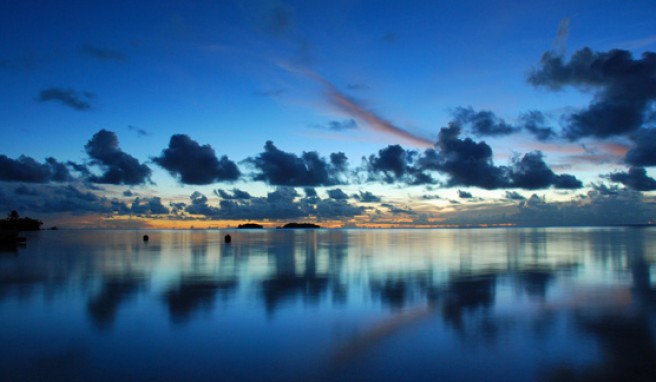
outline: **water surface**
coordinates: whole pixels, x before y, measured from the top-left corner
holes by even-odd
[[[529,228],[446,230],[261,230],[161,231],[44,231],[29,234],[27,247],[0,253],[0,368],[3,381],[26,380],[132,380],[301,381],[484,380],[488,381],[573,380],[656,380],[656,262],[656,229],[628,228]],[[232,243],[224,244],[223,235],[231,233]],[[151,240],[141,241],[146,232]]]

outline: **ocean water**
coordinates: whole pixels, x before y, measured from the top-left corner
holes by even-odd
[[[470,381],[656,380],[656,228],[615,227],[611,228],[537,228],[422,230],[355,230],[47,231],[29,233],[26,247],[0,252],[0,380],[5,381],[109,381],[124,380],[177,381],[424,381],[447,380]],[[232,244],[222,242],[226,233],[232,234]]]

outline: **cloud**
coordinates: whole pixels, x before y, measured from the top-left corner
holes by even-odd
[[[335,120],[327,122],[325,125],[312,125],[315,127],[321,129],[326,129],[334,131],[343,131],[357,129],[358,125],[354,119],[348,119],[340,121]]]
[[[344,191],[339,188],[335,188],[337,189],[333,189],[327,190],[327,195],[328,193],[329,198],[336,200],[345,200],[349,199],[349,197]]]
[[[398,145],[390,145],[383,149],[379,150],[377,154],[365,158],[365,164],[370,180],[374,180],[379,179],[387,183],[404,182],[410,184],[431,184],[435,182],[429,175],[421,171],[415,164],[415,162],[418,156],[418,152],[413,150],[406,150]]]
[[[618,172],[612,173],[607,176],[611,181],[620,183],[633,190],[640,191],[649,191],[656,190],[656,180],[647,175],[645,168],[641,167],[632,167],[626,172]]]
[[[359,193],[353,195],[353,198],[363,203],[377,203],[381,202],[381,198],[368,191],[359,191]]]
[[[440,130],[435,148],[427,150],[420,162],[421,166],[428,169],[445,173],[449,176],[447,186],[473,186],[488,189],[500,188],[508,185],[501,168],[494,166],[492,159],[492,149],[484,142],[475,142],[469,138],[459,139],[461,128],[456,123],[449,126]]]
[[[323,86],[325,95],[333,106],[342,112],[347,114],[364,125],[374,130],[391,136],[397,139],[418,147],[430,147],[433,143],[430,139],[410,133],[404,129],[399,127],[372,111],[366,108],[358,102],[337,89],[335,85],[315,72],[307,69],[291,67],[287,65],[280,65],[286,69],[296,73],[301,74],[315,81]]]
[[[71,180],[72,178],[66,165],[51,157],[47,158],[45,163],[40,163],[28,156],[21,156],[17,159],[11,159],[4,155],[0,155],[0,181],[36,183],[46,183],[51,181],[60,182]]]
[[[132,125],[128,125],[128,129],[136,132],[138,137],[144,137],[152,135],[147,131],[147,130],[136,127]]]
[[[473,195],[469,192],[461,190],[458,190],[458,194],[459,198],[464,199],[472,199],[473,197]]]
[[[116,134],[113,132],[102,129],[93,136],[84,147],[91,160],[92,164],[100,167],[103,174],[99,176],[93,175],[88,176],[90,181],[96,183],[133,185],[142,184],[150,180],[151,170],[147,165],[139,163],[137,159],[122,151],[119,147],[119,143]]]
[[[564,136],[572,141],[585,137],[605,138],[618,135],[625,135],[637,130],[643,125],[646,112],[656,99],[656,53],[644,52],[641,59],[634,59],[629,51],[621,50],[611,50],[607,52],[595,52],[588,48],[583,48],[573,54],[568,63],[563,61],[563,57],[553,52],[546,52],[542,57],[539,67],[529,75],[528,82],[536,86],[545,86],[553,90],[558,90],[566,86],[572,86],[588,91],[594,91],[593,101],[584,109],[567,116],[564,128]]]
[[[519,116],[519,122],[523,129],[527,131],[533,135],[540,141],[546,141],[555,138],[556,136],[554,129],[546,124],[546,117],[542,112],[538,111],[531,111],[524,113]]]
[[[509,186],[519,188],[530,190],[547,188],[551,186],[562,189],[577,189],[583,186],[581,182],[573,176],[568,174],[558,175],[553,172],[545,163],[541,152],[537,151],[525,154],[522,158],[517,157],[513,158],[512,165],[508,168],[509,172]]]
[[[64,105],[76,110],[81,111],[89,110],[93,107],[89,101],[95,97],[94,93],[86,92],[82,92],[80,93],[70,88],[66,89],[62,88],[51,87],[41,91],[36,99],[40,102],[45,102],[54,101],[62,103]]]
[[[5,202],[9,204],[22,206],[21,209],[36,213],[70,213],[74,215],[80,215],[92,213],[109,214],[125,214],[129,213],[129,209],[124,202],[97,195],[91,192],[83,191],[72,185],[62,186],[39,185],[38,188],[32,188],[28,190],[22,189]]]
[[[427,149],[422,153],[412,150],[405,150],[399,145],[391,145],[384,149],[379,150],[378,154],[363,158],[364,168],[368,175],[368,180],[381,180],[387,183],[403,183],[416,185],[437,184],[432,174],[437,173],[448,176],[445,185],[449,187],[461,186],[476,187],[487,189],[512,188],[535,189],[552,187],[564,189],[582,188],[582,183],[572,175],[567,174],[557,175],[545,163],[541,152],[537,151],[528,153],[521,157],[516,156],[509,166],[496,166],[493,161],[493,151],[484,141],[476,142],[469,138],[460,139],[461,126],[452,122],[449,126],[440,130],[435,148]]]
[[[218,189],[214,191],[215,195],[223,199],[230,200],[246,200],[251,198],[252,197],[248,192],[234,188],[232,190],[232,195],[226,191],[222,189]]]
[[[570,20],[567,16],[561,20],[557,32],[556,37],[553,44],[553,52],[558,55],[562,56],[566,53],[567,47],[567,42],[569,35],[570,24]]]
[[[191,197],[191,204],[185,207],[185,212],[196,215],[202,215],[208,218],[215,219],[250,220],[262,220],[269,219],[273,220],[308,219],[340,219],[349,218],[363,213],[364,209],[351,204],[338,193],[335,188],[332,193],[336,198],[322,199],[312,194],[301,197],[293,187],[278,186],[274,191],[270,192],[264,197],[251,197],[247,199],[221,198],[217,206],[210,205],[208,198],[199,192],[194,192]]]
[[[388,203],[382,203],[381,206],[382,207],[388,208],[390,212],[394,215],[416,215],[416,212],[409,208],[404,208]]]
[[[656,166],[656,129],[652,128],[642,128],[634,133],[631,137],[635,145],[626,153],[625,160],[630,166]]]
[[[278,149],[271,141],[267,141],[263,152],[254,157],[247,158],[245,162],[253,166],[258,172],[254,174],[254,179],[266,182],[271,185],[288,186],[327,186],[341,184],[340,176],[346,170],[346,156],[342,153],[332,153],[329,162],[313,151],[303,153],[300,157],[292,153],[288,153]]]
[[[136,197],[132,203],[130,210],[133,214],[141,215],[162,214],[169,214],[169,209],[165,207],[162,203],[161,198],[157,197],[147,198],[141,199],[143,198]]]
[[[476,112],[470,107],[457,107],[453,113],[455,122],[462,126],[468,126],[472,133],[477,136],[502,136],[512,134],[518,131],[519,129],[507,123],[502,119],[498,118],[493,112],[484,110]]]
[[[121,52],[116,50],[103,48],[89,44],[84,44],[81,48],[82,53],[89,56],[100,60],[119,61],[123,61],[126,59],[125,55]]]
[[[521,201],[526,199],[524,196],[515,191],[505,191],[505,198],[510,200],[514,200]]]
[[[452,124],[448,127],[440,130],[435,150],[427,150],[419,162],[424,168],[445,172],[449,177],[447,184],[451,186],[474,186],[488,189],[509,188],[535,189],[553,187],[568,189],[582,187],[582,183],[571,175],[566,174],[560,175],[555,174],[545,163],[539,151],[528,153],[521,157],[514,157],[510,166],[495,166],[492,160],[493,153],[491,148],[484,142],[475,142],[469,138],[459,139],[460,127],[456,124]]]
[[[176,134],[171,137],[168,148],[163,150],[159,157],[152,158],[153,162],[165,169],[173,176],[177,178],[182,184],[203,185],[219,182],[237,180],[241,174],[236,164],[225,155],[218,159],[213,148],[209,145],[205,145],[201,146],[195,141],[183,134]]]
[[[37,189],[28,187],[24,185],[20,185],[14,189],[14,194],[18,195],[31,196],[40,196],[41,194]]]

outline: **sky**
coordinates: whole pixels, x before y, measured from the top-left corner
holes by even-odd
[[[477,225],[580,225],[649,223],[655,219],[656,178],[656,4],[651,1],[411,1],[151,1],[4,1],[0,10],[0,209],[44,220],[44,227],[89,228],[223,228],[254,221],[270,228],[291,221],[316,223],[326,227],[433,227]]]

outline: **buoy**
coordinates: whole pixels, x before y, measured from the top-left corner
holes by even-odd
[[[146,242],[149,240],[149,236],[147,235],[143,235],[143,241]]]
[[[224,239],[225,243],[230,243],[231,241],[231,237],[228,233],[227,235],[225,235]]]

